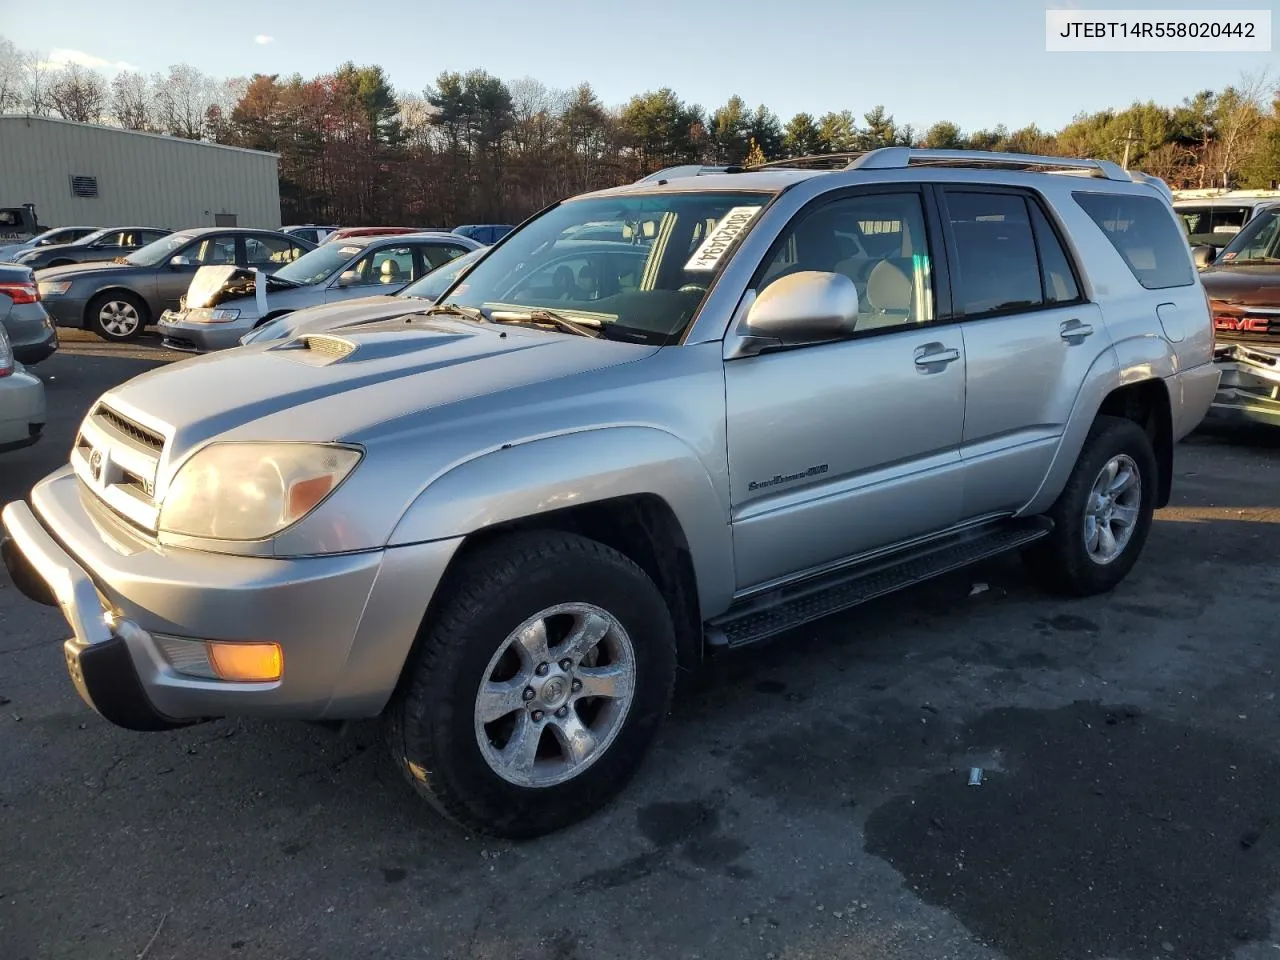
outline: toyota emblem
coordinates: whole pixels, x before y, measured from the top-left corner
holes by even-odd
[[[89,464],[91,474],[96,481],[101,479],[103,464],[103,455],[100,449],[94,449],[90,455]]]

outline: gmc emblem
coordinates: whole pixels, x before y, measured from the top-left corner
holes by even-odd
[[[1215,316],[1214,321],[1215,329],[1232,332],[1253,333],[1267,333],[1269,329],[1269,322],[1267,318],[1249,317]]]

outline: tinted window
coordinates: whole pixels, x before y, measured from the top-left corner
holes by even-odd
[[[1165,202],[1152,197],[1079,192],[1073,194],[1075,200],[1098,226],[1122,258],[1140,284],[1146,289],[1160,289],[1192,284],[1195,280],[1195,272],[1190,259],[1189,250]]]
[[[1045,302],[1050,304],[1067,303],[1080,299],[1079,289],[1067,255],[1056,233],[1038,204],[1028,201],[1039,254]]]
[[[758,289],[762,290],[778,278],[800,271],[839,272],[853,280],[859,294],[859,330],[927,322],[934,318],[931,266],[921,199],[917,193],[864,195],[835,201],[801,215],[784,233],[779,248],[765,270]]]
[[[422,247],[423,255],[427,262],[427,270],[434,269],[468,252],[469,248],[453,244],[429,244]]]
[[[0,227],[14,227],[20,225],[22,221],[21,211],[16,209],[0,209]]]
[[[161,231],[142,231],[141,236],[141,240],[144,245],[151,243],[167,235]]]
[[[952,281],[956,312],[968,316],[1010,310],[1034,308],[1043,304],[1040,270],[1027,202],[1021,195],[948,191],[946,205],[956,250]]]

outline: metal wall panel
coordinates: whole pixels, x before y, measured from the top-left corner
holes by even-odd
[[[0,115],[0,208],[34,202],[41,225],[151,225],[176,229],[215,225],[215,215],[235,215],[237,226],[279,228],[281,224],[277,154],[273,154],[47,118]],[[97,197],[76,197],[71,177],[97,177]]]

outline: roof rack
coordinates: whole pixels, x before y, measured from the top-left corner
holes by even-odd
[[[721,173],[730,173],[741,172],[743,168],[738,166],[713,166],[698,164],[688,164],[663,168],[639,179],[636,183],[644,183],[672,179]]]
[[[836,169],[844,169],[848,167],[850,162],[865,155],[867,151],[839,152],[821,154],[813,154],[765,162],[744,167],[744,171],[781,168],[798,168],[818,164],[836,164]]]
[[[1113,161],[1042,156],[1037,155],[967,150],[925,149],[902,147],[887,147],[868,152],[851,161],[845,169],[892,169],[920,165],[943,166],[974,166],[1009,169],[1038,170],[1044,172],[1076,172],[1080,175],[1097,176],[1112,180],[1131,182],[1130,174]]]

